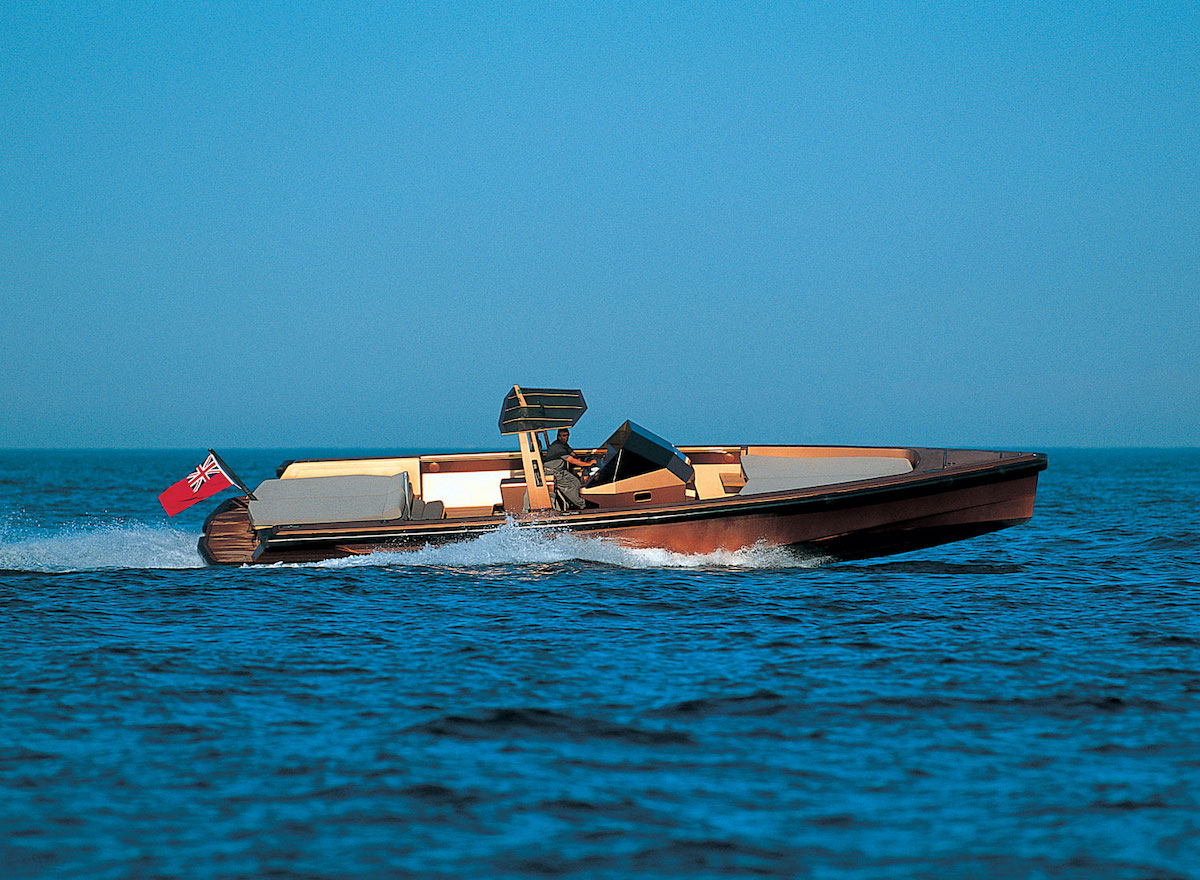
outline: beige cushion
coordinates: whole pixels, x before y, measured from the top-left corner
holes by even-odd
[[[911,472],[912,466],[908,459],[882,456],[850,456],[802,458],[798,457],[743,455],[740,462],[748,480],[739,495],[748,495],[808,488],[902,474]]]
[[[358,475],[266,480],[253,491],[257,499],[248,503],[251,522],[257,528],[277,525],[391,520],[404,518],[408,513],[411,495],[407,472],[390,476]]]

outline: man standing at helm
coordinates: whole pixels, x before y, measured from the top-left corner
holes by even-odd
[[[586,505],[580,494],[581,480],[569,469],[569,465],[584,467],[590,467],[594,462],[581,459],[575,456],[573,448],[569,444],[569,429],[561,428],[557,433],[557,439],[545,452],[543,457],[546,473],[554,476],[556,491],[561,493],[574,508],[582,510]]]

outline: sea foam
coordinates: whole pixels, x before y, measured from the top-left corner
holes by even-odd
[[[812,568],[827,562],[828,558],[804,553],[791,549],[760,544],[745,549],[697,554],[686,554],[663,549],[630,547],[604,537],[587,537],[566,532],[536,531],[517,527],[511,520],[500,528],[475,538],[453,543],[405,551],[388,551],[313,564],[328,567],[371,566],[418,566],[473,567],[509,564],[539,564],[580,561],[633,569],[660,568]]]
[[[60,572],[108,569],[183,569],[200,567],[204,564],[196,548],[197,534],[183,530],[134,522],[115,521],[103,524],[69,526],[43,531],[28,528],[0,527],[0,566],[1,570]]]
[[[305,564],[280,564],[284,567],[430,566],[471,568],[484,566],[538,564],[579,561],[632,569],[663,568],[705,569],[710,568],[813,568],[827,561],[824,557],[808,555],[791,549],[758,545],[740,550],[687,554],[662,549],[628,547],[608,538],[580,536],[565,532],[536,532],[518,527],[511,522],[494,531],[461,542],[401,551],[382,551],[360,556]],[[48,531],[26,528],[0,527],[0,570],[60,572],[114,569],[184,569],[200,567],[204,564],[196,548],[197,534],[179,529],[121,520],[103,524],[70,526]]]

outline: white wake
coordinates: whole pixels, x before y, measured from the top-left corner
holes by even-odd
[[[759,545],[735,551],[718,551],[700,554],[687,554],[662,549],[629,547],[607,538],[582,536],[565,532],[545,532],[519,528],[510,522],[496,530],[466,541],[405,551],[381,552],[312,564],[323,567],[385,566],[421,566],[478,567],[511,564],[541,564],[577,561],[597,563],[633,569],[775,568],[816,567],[828,561],[826,557],[808,555],[786,548]]]
[[[509,523],[497,530],[462,542],[402,551],[385,551],[309,564],[278,564],[282,567],[309,567],[328,568],[386,566],[433,566],[466,568],[487,566],[587,562],[633,569],[667,569],[746,568],[751,569],[814,568],[829,560],[784,548],[759,545],[741,550],[690,555],[661,549],[628,547],[610,539],[551,532],[535,532]],[[59,572],[117,569],[186,569],[204,566],[196,548],[198,534],[176,528],[121,521],[102,524],[64,527],[49,531],[0,525],[0,570]]]
[[[0,527],[0,570],[61,572],[109,569],[182,569],[199,567],[204,564],[196,548],[198,534],[169,527],[118,521],[97,525],[77,525],[46,531],[24,528]]]

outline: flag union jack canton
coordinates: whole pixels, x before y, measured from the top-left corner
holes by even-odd
[[[233,485],[233,481],[221,466],[214,455],[210,453],[203,463],[181,480],[171,486],[159,495],[159,500],[169,517],[198,502],[212,496]]]
[[[221,473],[221,469],[217,463],[214,456],[210,455],[195,471],[188,475],[187,479],[193,493],[198,492],[201,486],[211,478],[214,474]]]

